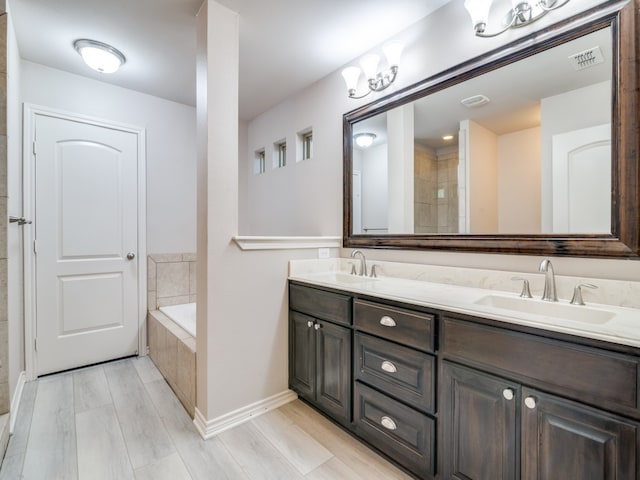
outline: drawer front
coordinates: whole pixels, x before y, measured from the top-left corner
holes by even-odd
[[[390,396],[403,401],[420,410],[431,413],[434,411],[434,400],[435,358],[430,355],[358,332],[355,336],[355,349],[354,360],[355,378],[380,389]]]
[[[361,300],[354,300],[354,323],[357,328],[366,332],[425,351],[434,352],[434,316],[429,314],[396,308]]]
[[[441,352],[449,358],[471,364],[499,369],[503,375],[518,375],[520,381],[538,385],[546,390],[587,403],[605,406],[615,406],[634,409],[638,409],[638,359],[628,356],[594,348],[581,346],[570,343],[502,329],[451,318],[444,318],[441,342]]]
[[[351,325],[351,298],[348,296],[294,284],[290,284],[289,289],[289,304],[291,309],[303,313],[322,319],[341,324],[347,325]]]
[[[434,420],[419,412],[396,401],[358,382],[355,382],[354,401],[354,415],[356,432],[365,440],[421,478],[431,478],[434,472]]]

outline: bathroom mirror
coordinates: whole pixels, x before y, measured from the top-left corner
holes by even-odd
[[[344,247],[449,249],[469,251],[615,257],[638,257],[638,123],[637,62],[633,2],[619,2],[605,8],[601,6],[487,54],[344,115]],[[376,135],[370,147],[360,147],[353,139],[363,133]]]

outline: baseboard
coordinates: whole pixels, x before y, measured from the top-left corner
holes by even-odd
[[[14,393],[12,399],[10,409],[10,417],[9,432],[13,434],[17,417],[18,411],[20,404],[24,388],[26,381],[26,372],[22,371],[19,375]]]
[[[211,438],[224,431],[239,425],[271,410],[273,410],[294,400],[297,399],[297,394],[289,389],[273,396],[246,406],[208,421],[196,407],[195,412],[194,423],[199,433],[205,440]]]

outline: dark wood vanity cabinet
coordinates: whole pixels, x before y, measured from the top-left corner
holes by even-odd
[[[349,425],[351,421],[351,390],[352,386],[351,367],[351,328],[350,297],[291,284],[290,292],[289,347],[289,387],[310,402],[316,405],[337,421],[344,425]],[[327,321],[321,317],[327,317],[334,321]],[[292,309],[294,308],[308,313],[303,313]]]
[[[617,413],[626,411],[637,419],[638,397],[638,358],[561,341],[445,317],[443,321],[442,358],[440,388],[440,445],[442,478],[461,480],[506,479],[541,480],[563,479],[632,480],[639,478],[638,459],[640,422]]]
[[[289,384],[300,396],[420,479],[462,480],[640,480],[640,356],[637,349],[480,318],[429,309],[290,282]]]

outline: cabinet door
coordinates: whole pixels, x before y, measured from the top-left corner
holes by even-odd
[[[578,479],[583,480],[636,480],[638,441],[638,424],[583,405],[529,389],[523,389],[524,404],[522,408],[522,479],[529,480]]]
[[[351,333],[350,329],[332,324],[327,322],[317,321],[316,338],[316,363],[317,379],[316,402],[328,413],[343,423],[349,423],[351,419]]]
[[[500,480],[515,479],[517,472],[517,434],[516,407],[519,397],[519,388],[517,384],[470,369],[446,362],[442,366],[441,416],[442,422],[441,446],[443,475],[443,479],[472,480]]]
[[[289,379],[290,387],[300,395],[308,400],[313,401],[315,396],[315,379],[316,375],[315,366],[315,340],[314,319],[306,315],[291,311],[290,314],[289,337]]]

